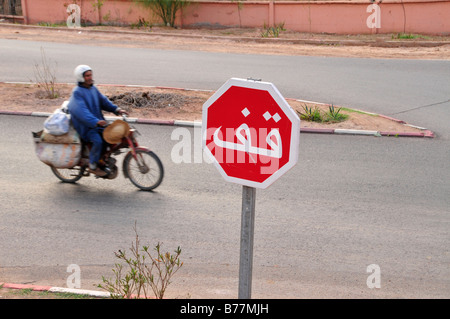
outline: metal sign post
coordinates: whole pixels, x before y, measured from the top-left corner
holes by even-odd
[[[241,231],[240,248],[239,280],[238,299],[250,299],[251,297],[252,278],[253,256],[254,227],[255,215],[255,209],[256,189],[253,187],[243,186],[242,201]]]

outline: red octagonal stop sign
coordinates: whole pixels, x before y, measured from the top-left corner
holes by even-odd
[[[272,83],[232,78],[225,83],[203,106],[202,115],[202,126],[203,146],[212,159],[222,176],[228,181],[252,187],[266,188],[287,171],[295,165],[298,159],[298,150],[300,130],[300,120],[295,112]]]

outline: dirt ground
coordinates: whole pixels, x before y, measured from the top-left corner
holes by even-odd
[[[265,29],[259,28],[219,28],[177,29],[162,27],[142,28],[102,26],[83,27],[79,29],[70,29],[66,27],[44,27],[0,24],[0,38],[40,41],[38,40],[94,45],[186,50],[235,53],[324,56],[402,59],[450,59],[450,36],[407,35],[387,34],[345,35],[304,33],[288,31],[281,31],[277,38],[261,36]]]
[[[127,110],[130,117],[142,119],[202,121],[202,106],[214,92],[208,91],[177,90],[175,89],[150,87],[146,88],[139,87],[107,86],[98,85],[99,90],[119,106]],[[73,85],[63,84],[54,85],[59,97],[53,99],[45,98],[45,91],[38,84],[18,84],[0,83],[0,111],[13,112],[17,111],[30,112],[52,112],[61,106],[64,101],[69,99]],[[328,122],[324,123],[301,121],[301,128],[353,129],[405,133],[421,132],[422,130],[414,127],[408,126],[381,116],[360,112],[346,108],[342,108],[340,113],[349,115],[346,121],[336,123]],[[287,101],[293,109],[298,112],[305,113],[305,107],[312,108],[318,108],[323,114],[329,111],[329,105],[304,102],[288,98]],[[138,99],[143,96],[153,97],[153,100],[145,99],[151,101],[142,106]],[[334,106],[336,110],[341,106]]]

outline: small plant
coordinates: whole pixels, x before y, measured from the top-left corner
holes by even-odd
[[[56,89],[56,66],[57,66],[56,62],[53,63],[49,60],[47,58],[45,54],[45,50],[41,47],[41,58],[42,66],[35,62],[34,68],[35,80],[39,87],[43,89],[45,94],[45,98],[53,99],[59,97],[59,93]]]
[[[144,19],[146,18],[139,18],[138,22],[137,23],[133,23],[129,26],[131,26],[131,29],[139,29],[143,27],[143,28],[147,28],[151,29],[152,28],[152,24],[149,22]]]
[[[267,37],[273,37],[278,38],[281,31],[286,31],[286,29],[284,27],[284,22],[282,22],[272,27],[268,27],[265,22],[263,27],[264,29],[264,31],[262,31],[261,36],[266,38]]]
[[[177,12],[182,8],[189,4],[188,0],[133,0],[142,5],[151,9],[157,16],[161,18],[165,26],[175,27],[175,21]]]
[[[341,109],[342,108],[335,109],[334,105],[330,105],[332,106],[329,106],[329,110],[326,114],[326,121],[331,122],[341,122],[347,119],[348,117],[348,115],[340,113]]]
[[[300,119],[303,120],[315,122],[322,122],[323,120],[322,115],[320,111],[317,107],[317,106],[313,108],[312,107],[308,107],[305,103],[302,107],[303,107],[304,112],[300,112],[298,111],[296,112],[300,115]]]
[[[99,284],[98,287],[106,290],[111,293],[111,297],[115,299],[122,298],[148,298],[151,289],[157,299],[162,299],[173,275],[181,268],[183,264],[180,260],[181,248],[179,247],[175,250],[174,254],[167,252],[163,253],[159,241],[154,249],[157,255],[153,256],[148,246],[142,246],[141,251],[139,238],[135,226],[134,228],[136,235],[135,241],[130,249],[132,257],[128,257],[125,251],[119,250],[114,255],[128,266],[128,272],[123,274],[123,265],[119,263],[115,263],[115,268],[112,270],[115,275],[115,280],[106,279],[103,275],[102,280],[104,284]]]
[[[96,0],[96,1],[92,3],[92,6],[94,10],[100,10],[101,8],[104,4],[104,1],[106,0]]]

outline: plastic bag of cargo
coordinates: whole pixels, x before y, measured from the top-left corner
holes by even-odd
[[[45,120],[44,125],[44,129],[49,133],[56,136],[61,135],[68,133],[70,125],[70,119],[68,115],[60,108],[56,110]]]

